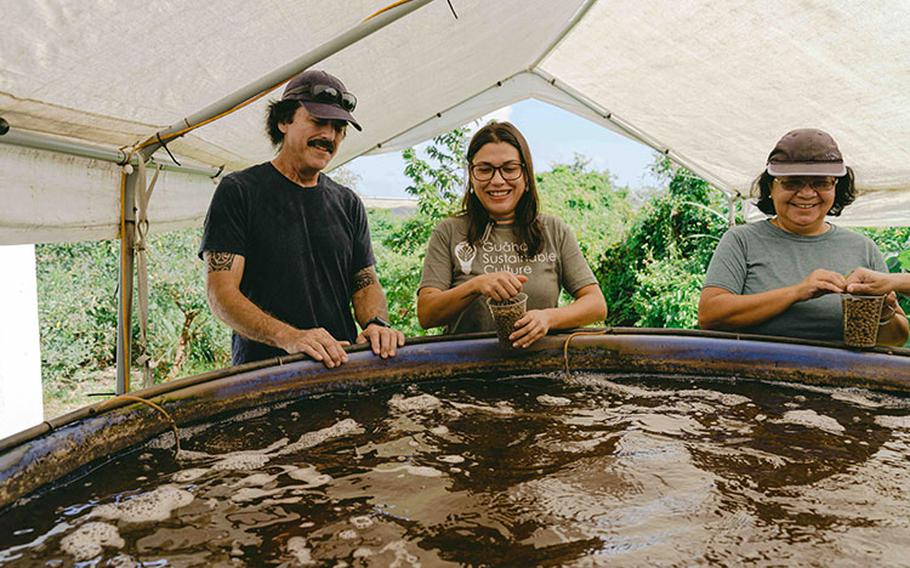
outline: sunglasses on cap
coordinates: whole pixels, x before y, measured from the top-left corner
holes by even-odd
[[[283,98],[298,98],[304,101],[338,105],[347,112],[351,112],[355,109],[357,102],[356,96],[349,92],[341,92],[334,87],[327,85],[316,84],[312,85],[306,85],[292,89],[283,94]]]

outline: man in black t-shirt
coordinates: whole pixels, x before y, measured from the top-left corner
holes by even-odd
[[[362,202],[352,190],[338,184],[323,173],[345,136],[348,123],[361,130],[351,113],[357,101],[337,78],[321,70],[307,70],[290,80],[280,101],[270,103],[266,129],[278,152],[273,160],[226,176],[218,186],[208,211],[199,255],[206,261],[208,301],[215,315],[233,328],[232,357],[234,365],[300,351],[332,368],[348,360],[343,347],[353,342],[370,343],[374,353],[384,358],[395,355],[397,347],[404,345],[404,335],[387,324],[387,303],[375,272],[366,214]],[[358,335],[354,318],[363,330]]]

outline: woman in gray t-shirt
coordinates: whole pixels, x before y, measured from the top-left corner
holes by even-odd
[[[850,282],[844,275],[858,268],[887,272],[882,255],[872,240],[825,222],[826,215],[837,216],[855,197],[853,170],[845,166],[838,147],[830,135],[817,129],[798,129],[785,134],[769,155],[766,171],[754,182],[759,194],[758,208],[773,217],[769,220],[732,228],[724,235],[710,262],[698,308],[699,323],[702,328],[822,340],[842,340],[840,293],[845,293]],[[893,293],[887,296],[881,313],[878,344],[902,345],[908,338],[908,322]]]
[[[527,347],[552,329],[579,327],[604,319],[606,315],[605,300],[597,282],[580,251],[573,232],[559,219],[539,213],[538,196],[530,153],[526,140],[514,125],[507,122],[490,122],[473,136],[467,151],[470,179],[460,214],[443,221],[434,231],[429,243],[417,303],[419,321],[423,328],[446,326],[447,333],[457,333],[495,330],[495,324],[486,305],[486,299],[505,300],[523,291],[528,295],[528,312],[516,324],[510,339],[515,347]],[[576,299],[567,306],[557,307],[560,289],[564,289]]]

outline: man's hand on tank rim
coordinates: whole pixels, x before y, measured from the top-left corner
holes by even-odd
[[[369,343],[374,354],[379,356],[384,359],[395,356],[397,348],[405,345],[405,337],[402,332],[393,328],[377,323],[369,323],[365,329],[356,337],[356,344],[362,344]]]

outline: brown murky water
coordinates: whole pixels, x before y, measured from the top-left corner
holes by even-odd
[[[182,432],[183,455],[174,460],[168,435],[0,517],[0,566],[325,566],[738,565],[910,565],[910,398],[855,390],[815,388],[737,381],[695,381],[582,375],[569,380],[546,377],[454,381],[363,392],[328,395]]]

